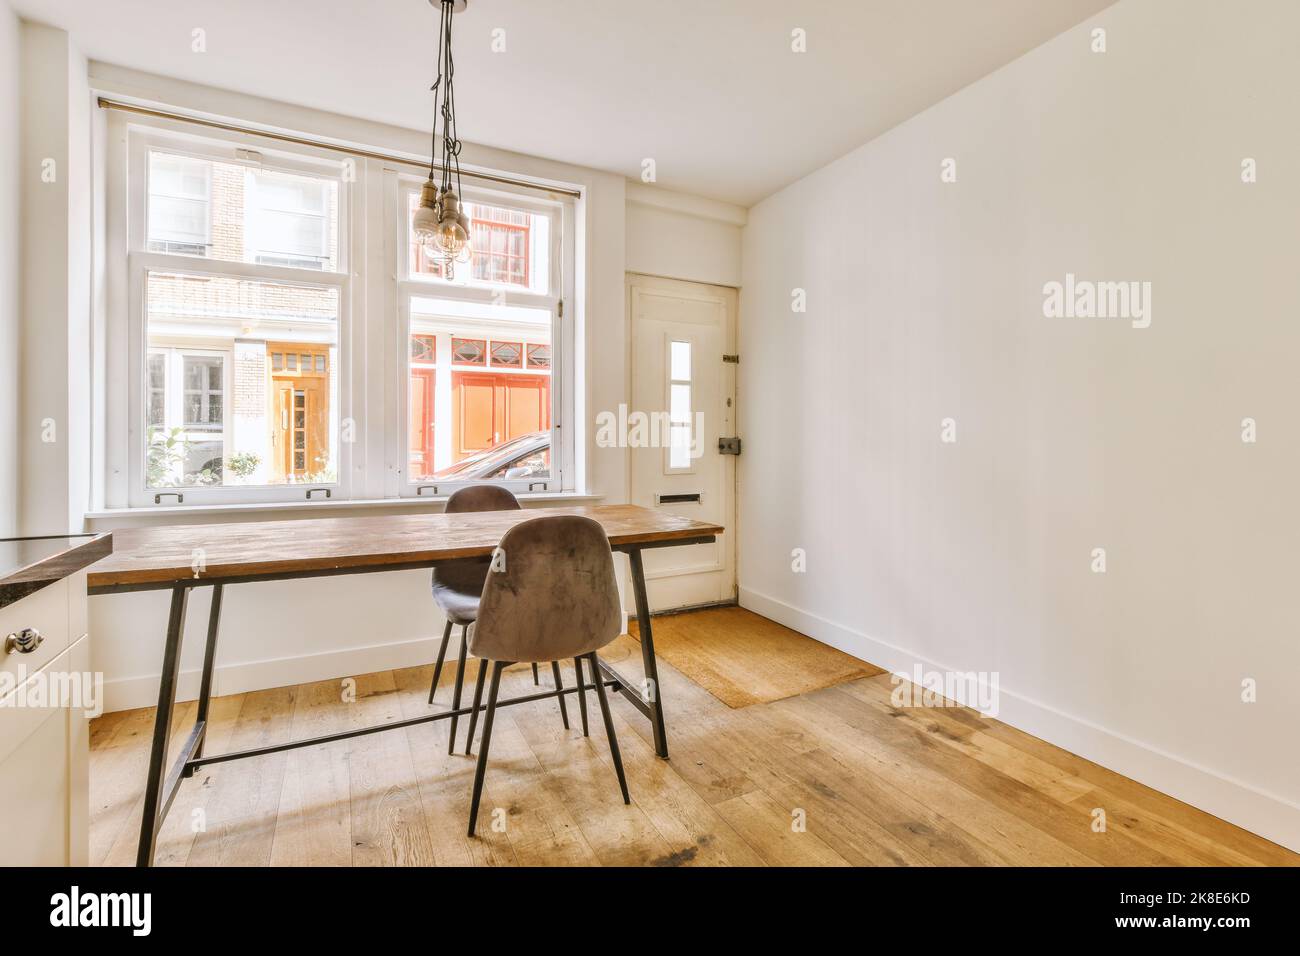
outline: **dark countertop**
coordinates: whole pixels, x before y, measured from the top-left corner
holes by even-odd
[[[0,609],[70,575],[107,556],[112,552],[112,533],[91,535],[74,535],[0,539]]]

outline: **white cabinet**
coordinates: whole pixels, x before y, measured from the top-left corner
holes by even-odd
[[[98,703],[99,690],[90,671],[89,638],[86,633],[86,571],[80,568],[23,596],[0,607],[0,866],[55,866],[87,865],[89,806],[88,769],[90,709]],[[39,643],[32,638],[32,631],[40,633]]]

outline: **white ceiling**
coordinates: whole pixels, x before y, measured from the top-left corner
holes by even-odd
[[[659,186],[747,205],[845,153],[1109,5],[1113,0],[473,0],[454,23],[459,127],[464,140],[639,177],[645,157],[655,158]],[[68,29],[89,58],[256,95],[413,128],[429,129],[438,14],[423,0],[9,0],[22,16]],[[791,30],[806,30],[807,53],[791,53]],[[507,51],[491,52],[492,30],[504,27]],[[206,53],[191,52],[193,29],[206,30]]]

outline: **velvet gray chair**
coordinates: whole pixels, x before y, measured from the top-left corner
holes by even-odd
[[[453,625],[460,625],[462,630],[457,672],[453,693],[452,710],[460,709],[467,648],[466,630],[475,620],[489,564],[488,558],[480,562],[460,561],[432,570],[432,595],[447,620],[435,665],[428,702],[433,704]],[[507,489],[492,485],[478,485],[460,489],[449,496],[444,511],[450,513],[519,510],[521,506],[517,498]],[[454,752],[458,717],[452,716],[449,738],[449,753]],[[560,701],[563,725],[568,729],[567,709],[561,696]],[[557,664],[552,673],[558,690],[562,685]],[[585,698],[583,702],[583,727],[586,734]],[[537,667],[533,667],[534,684],[538,683]],[[467,741],[466,753],[470,752],[470,741]]]
[[[525,521],[511,528],[501,540],[496,568],[487,574],[475,623],[468,630],[469,649],[481,661],[473,711],[475,719],[481,703],[482,675],[489,661],[492,671],[473,788],[468,834],[474,837],[502,672],[513,662],[552,663],[558,668],[558,659],[586,660],[591,669],[612,758],[624,802],[630,803],[623,767],[605,689],[597,664],[596,651],[613,641],[621,632],[622,616],[611,550],[603,527],[593,519],[576,515],[551,515]],[[586,688],[579,668],[577,693],[582,701]]]

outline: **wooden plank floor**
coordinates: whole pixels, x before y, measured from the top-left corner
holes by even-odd
[[[460,722],[458,754],[447,755],[447,721],[205,768],[182,785],[159,839],[159,865],[1298,865],[1297,854],[994,720],[957,708],[895,709],[887,673],[735,711],[661,661],[672,760],[655,758],[647,722],[615,694],[615,721],[634,803],[622,804],[593,695],[590,739],[581,737],[575,700],[570,705],[571,731],[563,730],[555,700],[512,706],[498,713],[477,839],[464,836],[475,760],[463,754],[466,721]],[[355,679],[355,701],[345,701],[343,681],[327,681],[215,699],[207,752],[214,753],[425,713],[430,666],[364,675]],[[103,715],[91,727],[91,861],[102,865],[131,865],[137,838],[152,708]],[[625,636],[603,653],[622,670],[639,678],[639,647]],[[503,679],[503,697],[532,690],[530,669],[516,666]],[[174,747],[178,749],[195,713],[193,703],[179,706]],[[1106,812],[1105,833],[1092,829],[1096,807]],[[447,706],[450,674],[437,699]]]
[[[660,616],[653,625],[658,659],[667,661],[733,709],[774,701],[853,680],[882,673],[882,669],[866,663],[746,609],[734,605]],[[636,620],[629,622],[633,638],[637,635]]]

